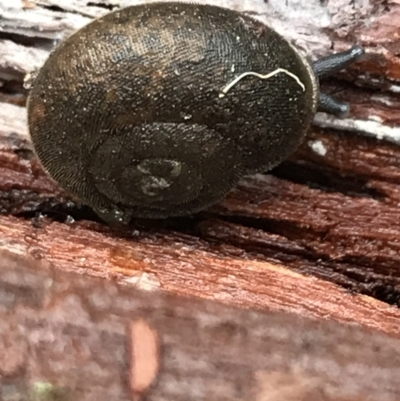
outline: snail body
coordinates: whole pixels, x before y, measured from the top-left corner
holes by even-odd
[[[235,11],[209,5],[174,2],[133,6],[107,14],[79,30],[55,48],[35,79],[28,101],[28,122],[33,146],[40,161],[51,177],[65,189],[89,205],[106,221],[128,223],[132,217],[161,218],[195,213],[219,201],[237,182],[241,176],[269,170],[287,158],[301,143],[318,107],[339,114],[344,111],[346,106],[319,92],[318,76],[353,62],[363,51],[358,47],[338,55],[330,56],[312,65],[288,42],[274,31],[256,20]]]

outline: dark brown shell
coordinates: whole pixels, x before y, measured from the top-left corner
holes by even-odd
[[[241,175],[268,170],[286,158],[297,148],[315,113],[317,94],[317,84],[310,66],[288,42],[271,29],[252,19],[237,12],[213,6],[184,3],[154,3],[130,7],[111,13],[87,25],[58,46],[52,53],[36,78],[28,101],[29,127],[35,150],[44,167],[59,184],[91,206],[105,219],[129,221],[131,216],[159,218],[193,213],[217,202],[233,187]],[[222,90],[239,75],[249,71],[266,74],[281,67],[296,76],[299,82],[284,72],[267,79],[245,75],[222,96]]]

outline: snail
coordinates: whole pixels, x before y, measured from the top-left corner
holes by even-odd
[[[311,63],[289,42],[269,27],[244,14],[217,6],[182,2],[166,2],[132,6],[113,12],[93,21],[56,46],[35,78],[27,103],[29,130],[35,153],[47,173],[67,191],[91,207],[107,223],[129,223],[132,218],[161,218],[194,214],[220,201],[236,184],[241,176],[267,171],[280,163],[295,151],[302,141],[317,110],[340,116],[348,113],[349,106],[319,91],[319,79],[348,66],[364,54],[363,48],[357,45],[344,52],[331,55]]]

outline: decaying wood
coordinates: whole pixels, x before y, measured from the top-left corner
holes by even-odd
[[[0,373],[3,377],[0,395],[1,400],[28,400],[28,394],[37,394],[35,400],[91,401],[96,400],[119,401],[145,399],[149,401],[187,400],[240,401],[394,401],[400,400],[400,384],[398,377],[400,366],[400,340],[356,327],[306,319],[295,315],[232,308],[213,302],[168,295],[150,289],[142,291],[113,283],[109,280],[90,278],[74,273],[66,273],[48,263],[1,251],[0,268]],[[43,396],[52,392],[53,398]]]
[[[185,399],[225,400],[222,395],[211,397],[207,390],[222,391],[231,400],[380,400],[400,399],[399,390],[393,378],[393,369],[399,369],[399,347],[396,341],[382,336],[377,331],[398,337],[400,333],[400,134],[400,38],[400,5],[398,1],[355,1],[343,0],[286,2],[281,0],[221,1],[217,3],[248,12],[265,21],[292,40],[313,58],[360,43],[367,49],[366,59],[323,84],[323,90],[351,103],[351,116],[341,120],[319,113],[305,143],[292,158],[270,173],[247,178],[218,205],[194,217],[155,222],[137,221],[128,230],[114,231],[99,222],[90,210],[79,205],[58,187],[42,170],[32,152],[27,130],[25,102],[28,91],[22,86],[25,75],[40,67],[57,40],[62,39],[97,16],[121,5],[136,4],[140,1],[76,0],[0,1],[0,213],[0,247],[18,258],[22,278],[30,270],[44,279],[38,272],[50,263],[51,274],[86,288],[89,297],[91,283],[97,299],[113,300],[112,287],[128,292],[135,287],[151,291],[150,301],[145,295],[134,292],[129,298],[143,313],[126,306],[122,318],[118,308],[103,310],[104,319],[120,322],[111,331],[119,348],[111,348],[121,365],[129,318],[134,322],[132,332],[144,332],[148,339],[171,330],[166,344],[176,347],[177,355],[173,367],[154,388],[154,399],[180,399],[181,395],[161,391],[187,391]],[[56,336],[63,331],[84,332],[70,327],[68,313],[51,314],[53,308],[65,308],[59,293],[44,293],[41,297],[26,295],[25,304],[33,310],[38,301],[37,313],[47,330],[36,335]],[[74,344],[68,369],[75,364],[75,356],[89,359],[103,346],[88,334],[87,345],[80,339],[68,339]],[[203,338],[194,329],[205,328],[200,317],[190,318],[195,308],[207,308],[208,318],[214,315],[216,328],[226,318],[228,329],[205,330]],[[126,381],[111,389],[108,398],[93,384],[93,399],[125,400],[129,386]],[[260,310],[283,310],[320,320],[314,324],[294,316],[245,312],[248,308]],[[4,314],[5,328],[28,325],[24,308],[20,315]],[[375,333],[333,325],[322,320],[351,323],[374,329]],[[189,364],[185,386],[176,384],[180,362]],[[257,333],[267,329],[279,335],[263,343]],[[86,298],[71,284],[79,305],[88,305]],[[311,348],[317,343],[330,354],[325,359]],[[9,298],[24,297],[25,285],[19,292],[12,286]],[[234,311],[208,301],[216,300],[242,309]],[[187,340],[189,345],[191,363],[181,353]],[[101,324],[97,321],[90,323],[90,329],[99,334]],[[165,316],[151,307],[153,301],[164,308]],[[149,327],[134,324],[139,317],[150,323]],[[318,363],[332,368],[316,373]],[[204,299],[182,301],[177,295]],[[189,397],[192,384],[198,391],[197,396]],[[256,353],[258,347],[266,352],[265,360]],[[142,377],[135,382],[139,389],[147,379]],[[44,361],[38,359],[30,366],[39,367]],[[293,391],[297,395],[304,391],[304,398],[292,398]],[[264,390],[256,390],[258,380],[264,384]],[[125,287],[116,287],[108,281],[116,281]],[[275,397],[268,388],[280,389]],[[19,336],[23,350],[28,343]],[[235,360],[239,356],[243,363],[240,368]],[[359,371],[349,362],[358,361]],[[277,351],[274,355],[267,352],[268,347]],[[214,374],[225,370],[224,378]],[[37,290],[29,290],[26,294],[38,294]],[[233,390],[233,382],[243,383]],[[168,323],[164,316],[176,319]],[[228,364],[222,355],[230,355]],[[59,376],[52,373],[45,380]]]

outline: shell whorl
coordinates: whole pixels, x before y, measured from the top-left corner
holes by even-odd
[[[114,202],[129,207],[139,207],[148,209],[169,210],[176,209],[176,214],[181,206],[206,202],[214,187],[221,191],[229,190],[237,177],[237,160],[239,155],[233,142],[222,138],[218,133],[198,124],[153,123],[136,126],[127,126],[108,139],[92,152],[88,169],[90,177],[98,190]],[[224,180],[220,179],[221,175],[225,176]]]

